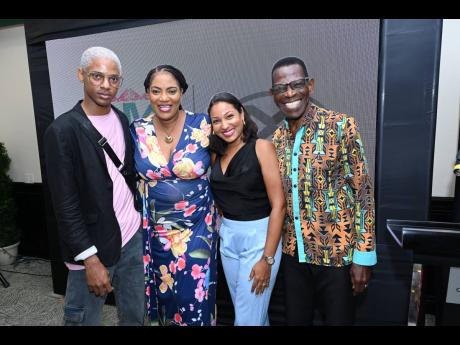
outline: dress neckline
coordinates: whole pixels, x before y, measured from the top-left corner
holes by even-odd
[[[221,164],[221,156],[218,157],[218,167],[221,173],[224,177],[228,177],[228,172],[229,172],[232,165],[238,155],[242,152],[244,148],[248,146],[248,144],[251,141],[245,142],[236,152],[230,160],[224,173]]]
[[[167,157],[166,156],[161,148],[160,143],[161,138],[159,137],[158,137],[153,118],[154,114],[150,120],[149,118],[149,120],[154,130],[155,137],[157,138],[158,144],[157,142],[158,149],[161,154],[166,162],[166,166],[169,166],[173,157],[176,152],[177,148],[183,139],[185,133],[185,129],[187,124],[188,113],[184,110],[185,117],[181,132],[179,136],[179,138],[174,148],[171,152],[169,158]]]

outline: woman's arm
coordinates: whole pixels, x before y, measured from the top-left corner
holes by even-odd
[[[267,235],[263,255],[261,259],[254,266],[249,279],[254,278],[252,291],[256,290],[256,294],[262,293],[267,286],[262,285],[269,283],[270,277],[271,267],[264,258],[266,256],[274,257],[280,240],[283,226],[286,209],[286,203],[278,164],[278,160],[274,145],[270,142],[266,140],[258,139],[256,143],[256,153],[261,167],[264,183],[268,196],[271,207],[271,212],[269,216],[269,221]]]

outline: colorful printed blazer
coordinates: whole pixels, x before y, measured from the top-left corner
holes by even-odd
[[[318,265],[339,267],[355,263],[368,266],[376,264],[375,239],[375,209],[372,184],[369,175],[363,146],[356,121],[347,115],[324,109],[310,103],[307,112],[299,129],[295,135],[290,132],[287,121],[281,124],[274,133],[273,142],[276,148],[287,201],[287,209],[283,237],[283,253],[294,256],[297,249],[299,261]]]

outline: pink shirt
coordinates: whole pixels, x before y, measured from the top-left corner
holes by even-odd
[[[124,178],[105,151],[104,153],[109,174],[113,182],[113,208],[121,230],[122,243],[122,247],[127,243],[138,230],[140,226],[140,215],[134,207],[134,203],[133,196]],[[123,128],[115,112],[111,109],[110,113],[106,115],[88,116],[93,125],[106,139],[121,162],[124,162],[125,150],[125,144]],[[84,269],[85,266],[66,263],[66,266],[70,269]]]

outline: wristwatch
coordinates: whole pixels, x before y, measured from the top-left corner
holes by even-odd
[[[275,262],[275,261],[274,257],[270,256],[264,256],[264,260],[266,261],[268,265],[272,266]]]

